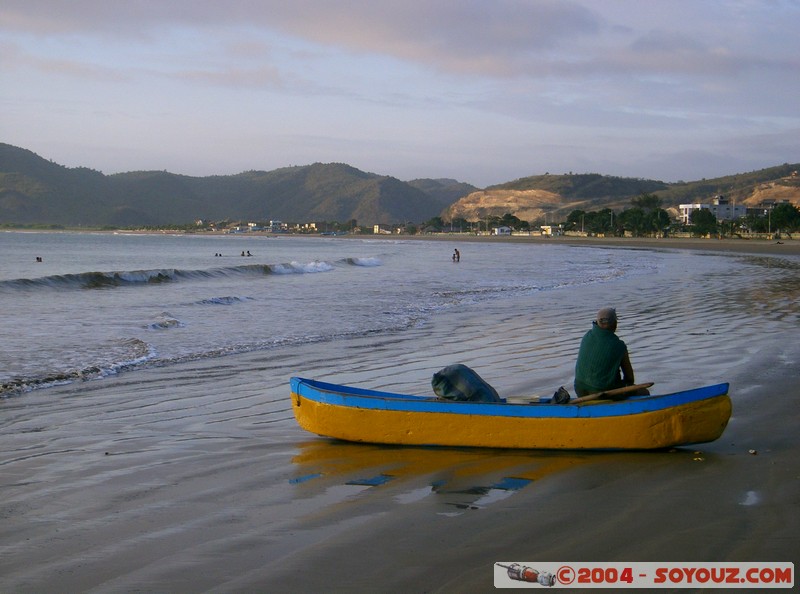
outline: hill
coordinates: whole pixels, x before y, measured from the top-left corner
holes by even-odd
[[[537,175],[482,189],[451,179],[415,179],[407,183],[390,176],[365,172],[343,163],[321,163],[263,171],[250,171],[228,176],[191,177],[162,171],[139,171],[108,175],[85,167],[68,168],[45,159],[28,150],[0,143],[0,224],[13,225],[111,226],[116,227],[187,224],[199,219],[213,220],[310,222],[355,221],[362,225],[425,222],[438,215],[444,219],[463,218],[471,221],[510,213],[524,220],[563,220],[573,210],[625,209],[640,193],[652,193],[661,198],[664,209],[688,202],[707,201],[720,193],[739,203],[755,205],[767,200],[787,200],[800,206],[800,164],[790,164],[714,179],[675,183],[592,174]]]
[[[408,182],[411,185],[421,190],[440,203],[442,209],[447,207],[462,197],[467,195],[477,190],[475,186],[452,179],[416,179]]]
[[[539,175],[524,178],[470,193],[446,208],[441,215],[444,220],[463,218],[469,221],[477,221],[489,216],[502,216],[509,212],[523,220],[564,220],[572,210],[599,210],[607,207],[618,212],[631,206],[631,199],[644,193],[653,194],[661,198],[663,208],[677,214],[679,203],[709,202],[717,195],[723,195],[736,202],[754,206],[770,200],[786,200],[800,206],[800,178],[797,174],[800,164],[785,164],[753,172],[712,179],[671,184],[655,180],[616,177],[597,174]]]
[[[68,168],[46,160],[30,151],[0,143],[0,224],[47,224],[71,226],[121,226],[186,224],[198,219],[220,220],[347,221],[354,219],[363,224],[423,221],[435,217],[448,202],[449,183],[441,180],[417,180],[417,186],[429,187],[427,192],[393,177],[364,172],[343,163],[316,164],[265,171],[251,171],[229,176],[192,177],[161,171],[141,171],[108,175],[86,168]]]

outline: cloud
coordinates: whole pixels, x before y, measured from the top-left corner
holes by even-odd
[[[213,166],[218,150],[199,157],[201,143],[226,147],[224,163],[260,168],[286,164],[281,155],[295,163],[352,160],[354,165],[391,173],[441,165],[494,183],[533,172],[588,169],[622,175],[693,178],[685,170],[798,160],[796,96],[800,96],[800,37],[796,33],[800,4],[783,0],[675,0],[642,4],[641,0],[341,0],[169,0],[1,0],[0,11],[0,84],[5,89],[4,105],[16,115],[3,121],[0,133],[25,140],[32,122],[39,122],[36,142],[66,146],[65,138],[79,137],[105,155],[115,154],[106,149],[120,138],[129,145],[119,154],[132,154],[135,141],[144,161],[172,153],[194,171]],[[133,121],[162,133],[157,142],[137,134]],[[65,104],[70,104],[71,120],[57,118]],[[98,120],[96,114],[111,106],[114,113]],[[269,164],[252,162],[269,155]]]
[[[678,76],[711,77],[736,76],[749,69],[770,68],[797,73],[797,52],[768,50],[769,40],[754,40],[746,25],[754,10],[750,3],[738,2],[731,11],[719,11],[714,21],[699,27],[691,20],[709,17],[706,5],[677,0],[666,11],[663,5],[646,9],[623,0],[607,4],[616,9],[603,16],[593,3],[558,0],[494,0],[490,2],[479,0],[407,0],[330,2],[326,0],[232,0],[224,3],[213,0],[143,0],[136,2],[110,2],[103,0],[5,0],[0,10],[0,26],[7,30],[45,36],[100,36],[117,39],[155,39],[169,31],[192,30],[199,34],[238,30],[244,45],[267,33],[288,36],[312,45],[360,55],[380,55],[453,75],[477,75],[491,78],[536,77],[563,79],[638,76]],[[653,11],[662,20],[655,27],[641,14]],[[725,36],[724,30],[736,31],[740,36]],[[776,9],[774,19],[782,18]]]
[[[321,0],[272,1],[232,0],[228,2],[175,0],[145,0],[137,2],[109,2],[105,0],[40,1],[34,0],[5,0],[0,10],[0,24],[4,29],[36,35],[95,36],[141,38],[174,28],[206,29],[233,28],[247,29],[252,36],[256,30],[271,31],[303,39],[309,42],[353,52],[379,54],[413,62],[455,73],[477,73],[493,76],[505,76],[523,69],[520,64],[533,54],[569,45],[577,38],[595,35],[599,27],[598,17],[590,10],[570,1],[544,0],[534,3],[517,0],[495,0],[489,3],[478,0],[435,2],[428,0],[330,2]]]
[[[59,58],[51,56],[39,56],[26,50],[15,43],[0,43],[0,52],[3,56],[3,61],[0,65],[0,70],[15,71],[32,69],[49,76],[60,76],[78,78],[86,80],[121,82],[128,79],[127,75],[118,69],[67,58]]]
[[[325,8],[316,7],[313,14],[323,11],[319,18],[311,18],[294,3],[291,9],[281,11],[281,27],[288,32],[324,44],[331,44],[359,52],[377,53],[457,74],[475,74],[504,77],[523,72],[532,56],[544,55],[579,38],[596,34],[599,25],[593,13],[572,2],[543,1],[534,3],[507,0],[454,2],[435,2],[414,0],[409,2],[373,2],[349,3],[358,5],[358,10],[340,11],[337,6],[324,4]]]

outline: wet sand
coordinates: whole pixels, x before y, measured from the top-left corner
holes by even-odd
[[[696,447],[654,452],[548,452],[381,447],[334,442],[306,434],[295,425],[289,403],[286,369],[301,369],[309,377],[334,375],[336,381],[423,390],[429,371],[450,362],[441,352],[447,328],[359,338],[336,345],[310,344],[297,351],[273,351],[138,371],[100,380],[40,390],[0,401],[0,592],[490,592],[495,560],[543,564],[571,561],[800,561],[800,449],[797,438],[800,377],[795,317],[787,320],[793,327],[750,352],[745,341],[727,345],[734,415],[720,441]],[[448,345],[450,357],[468,354],[505,379],[500,393],[531,393],[536,387],[520,371],[532,353],[515,317],[497,323],[504,340],[485,335],[468,345]],[[581,327],[549,345],[556,359],[566,358]],[[674,371],[692,362],[692,352],[679,362],[654,350],[648,360]],[[734,315],[738,306],[711,302],[705,315],[721,321]],[[543,365],[537,382],[550,386],[568,367]],[[481,321],[463,318],[460,324],[477,336]],[[575,321],[556,319],[546,321],[559,333]],[[725,329],[717,336],[698,336],[701,345],[725,340]],[[501,488],[508,477],[520,479],[525,488]],[[642,308],[655,294],[644,295],[638,304],[631,293],[631,306]],[[652,332],[669,333],[656,320]],[[592,300],[608,297],[600,287]]]
[[[547,241],[553,240],[570,244],[587,246],[594,245],[613,247],[674,249],[683,250],[687,249],[718,252],[737,253],[751,253],[785,255],[800,255],[800,241],[793,239],[771,240],[719,239],[683,238],[574,238],[562,237],[542,240]]]

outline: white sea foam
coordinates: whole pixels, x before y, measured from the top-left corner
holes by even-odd
[[[759,504],[761,501],[761,497],[759,493],[755,491],[747,491],[744,496],[740,502],[740,505],[745,506],[753,506]]]
[[[159,330],[180,327],[184,326],[179,320],[173,317],[168,313],[164,312],[157,317],[156,321],[148,325],[148,329]]]
[[[273,265],[271,267],[272,272],[279,274],[295,274],[310,273],[327,272],[333,270],[334,267],[328,263],[322,261],[304,262],[291,261],[293,262]]]
[[[366,258],[349,258],[347,263],[357,266],[363,266],[368,267],[377,266],[381,266],[382,262],[380,258],[376,257],[368,257]]]

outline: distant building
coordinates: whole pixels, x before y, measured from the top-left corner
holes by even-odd
[[[747,207],[744,205],[731,204],[728,199],[723,196],[719,195],[714,197],[711,203],[704,203],[682,204],[679,205],[681,221],[685,224],[689,224],[692,213],[697,210],[708,210],[713,213],[718,221],[728,221],[738,219],[747,215]]]
[[[388,226],[379,224],[375,224],[373,228],[373,233],[377,235],[384,234],[392,234],[392,231]]]
[[[563,230],[561,225],[541,225],[540,228],[542,236],[552,237],[553,236],[559,236],[563,234]]]
[[[500,236],[511,235],[512,231],[513,230],[509,227],[505,226],[499,226],[501,227],[496,227],[492,228],[492,235],[496,235]]]

